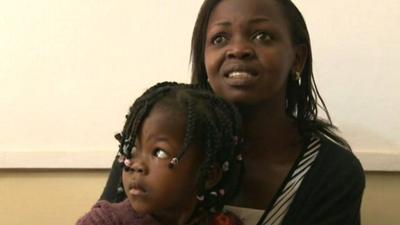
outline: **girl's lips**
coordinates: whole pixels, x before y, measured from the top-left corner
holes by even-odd
[[[135,195],[143,195],[146,193],[141,189],[139,189],[133,188],[129,190],[129,194],[137,196]]]
[[[133,183],[129,186],[129,190],[128,192],[129,194],[137,196],[138,195],[143,195],[147,193],[147,192],[139,183],[135,182]]]

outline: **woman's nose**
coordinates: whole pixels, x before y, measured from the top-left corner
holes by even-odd
[[[232,40],[228,49],[226,53],[226,57],[229,59],[240,59],[242,60],[251,59],[253,58],[255,54],[253,49],[249,42],[241,38],[236,39],[238,40]]]

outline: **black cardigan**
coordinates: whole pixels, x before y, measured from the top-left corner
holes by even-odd
[[[351,151],[347,150],[325,138],[321,138],[321,145],[319,154],[303,181],[288,212],[285,217],[282,223],[284,225],[360,225],[360,210],[363,193],[365,186],[365,177],[363,169],[360,162]]]

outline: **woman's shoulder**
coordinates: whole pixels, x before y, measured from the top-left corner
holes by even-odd
[[[320,144],[319,151],[319,155],[314,166],[315,168],[313,169],[315,174],[320,179],[322,176],[332,181],[337,180],[346,180],[351,179],[354,183],[356,185],[361,187],[365,186],[365,176],[364,171],[362,165],[360,161],[351,149],[329,138],[322,136],[318,136]]]
[[[332,164],[334,163],[336,167],[359,170],[363,171],[363,169],[361,163],[357,157],[351,149],[329,138],[323,136],[318,138],[320,138],[321,147],[320,150],[322,155],[326,157],[324,158],[329,158],[329,160]]]
[[[359,224],[360,218],[360,206],[364,188],[365,188],[365,175],[361,163],[351,150],[335,141],[324,136],[317,136],[317,144],[318,154],[311,168],[305,177],[300,187],[282,224],[329,224]]]

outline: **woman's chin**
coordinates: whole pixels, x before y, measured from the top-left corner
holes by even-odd
[[[261,99],[260,99],[257,97],[256,97],[249,95],[242,94],[242,95],[227,96],[223,98],[230,102],[234,104],[236,106],[240,108],[243,107],[250,107],[259,105],[261,103]]]

